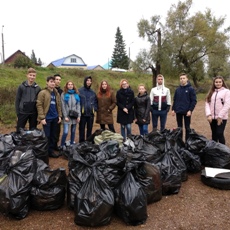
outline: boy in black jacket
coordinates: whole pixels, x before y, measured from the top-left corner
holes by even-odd
[[[36,77],[36,70],[32,68],[29,68],[27,72],[27,80],[23,82],[22,83],[18,88],[17,91],[15,103],[15,107],[17,116],[17,124],[16,131],[19,132],[20,128],[24,129],[26,125],[27,121],[29,121],[29,130],[31,130],[36,129],[37,125],[37,113],[36,104],[37,96],[41,89],[36,83],[35,81]]]
[[[190,130],[191,116],[197,102],[196,95],[196,93],[194,89],[191,85],[186,74],[182,73],[181,75],[180,73],[180,86],[176,89],[173,100],[172,113],[173,117],[176,113],[177,126],[183,128],[183,118],[186,132],[185,139],[187,140],[189,136]]]

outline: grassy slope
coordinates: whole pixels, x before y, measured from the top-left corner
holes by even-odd
[[[144,83],[149,93],[152,86],[152,75],[137,74],[129,72],[125,73],[121,73],[109,71],[90,71],[74,69],[53,69],[37,67],[37,74],[36,82],[43,88],[46,86],[46,77],[54,74],[58,73],[62,76],[62,80],[61,84],[62,88],[68,80],[72,80],[79,89],[83,85],[83,81],[85,76],[91,75],[93,79],[92,89],[96,91],[98,90],[99,85],[102,80],[107,80],[111,86],[115,91],[119,88],[119,83],[122,78],[126,78],[129,82],[136,95],[137,93],[137,87],[139,83]],[[0,67],[0,124],[7,125],[11,125],[15,124],[16,117],[14,105],[16,91],[19,84],[26,79],[26,69],[22,69],[6,68]],[[175,89],[179,83],[179,79],[171,79],[165,76],[166,80],[166,86],[170,88],[172,95]],[[204,97],[202,94],[198,94],[198,100]],[[202,85],[208,85],[203,82]]]

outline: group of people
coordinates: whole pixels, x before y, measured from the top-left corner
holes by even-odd
[[[156,86],[151,89],[149,95],[144,84],[138,84],[138,93],[136,97],[126,78],[120,81],[120,89],[115,93],[105,79],[101,82],[97,93],[91,89],[92,81],[92,77],[88,76],[84,78],[83,86],[77,89],[73,81],[67,81],[63,89],[60,88],[61,78],[60,74],[47,77],[46,82],[47,86],[42,90],[35,82],[36,76],[36,70],[30,67],[27,72],[27,79],[18,87],[15,104],[17,116],[17,132],[25,128],[27,121],[29,122],[29,130],[37,129],[37,123],[41,123],[45,134],[48,139],[48,147],[49,157],[56,157],[60,156],[53,151],[64,150],[67,137],[70,130],[70,145],[75,144],[75,136],[77,124],[79,124],[79,142],[85,142],[92,134],[95,114],[96,112],[96,121],[104,131],[107,125],[110,131],[115,132],[113,114],[113,110],[117,107],[117,121],[120,125],[122,135],[124,139],[131,133],[133,122],[137,124],[139,128],[140,135],[144,135],[148,133],[148,126],[152,117],[152,129],[157,131],[158,123],[160,119],[160,132],[165,129],[168,113],[172,106],[172,116],[176,115],[177,126],[183,128],[183,122],[185,127],[185,139],[188,139],[190,130],[191,116],[197,102],[195,90],[191,85],[186,74],[180,74],[180,85],[175,91],[172,104],[171,96],[169,88],[165,87],[163,75],[159,74],[156,79]],[[228,117],[228,111],[230,107],[230,92],[227,87],[223,78],[219,76],[214,78],[212,86],[206,98],[205,105],[205,112],[212,131],[212,139],[218,142],[225,144],[224,131]],[[61,128],[61,124],[63,124],[63,131],[59,146],[59,139]]]

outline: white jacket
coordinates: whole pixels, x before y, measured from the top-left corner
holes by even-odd
[[[169,88],[165,87],[163,81],[162,85],[158,85],[157,83],[157,86],[151,89],[150,96],[151,104],[153,109],[157,110],[164,110],[168,108],[166,107],[171,105],[171,96]]]

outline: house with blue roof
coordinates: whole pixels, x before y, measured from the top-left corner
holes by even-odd
[[[51,62],[47,67],[65,68],[72,68],[85,69],[83,70],[87,69],[87,65],[85,63],[82,58],[74,54],[68,56]]]
[[[106,70],[100,65],[96,65],[92,66],[88,66],[87,69],[88,70]]]

